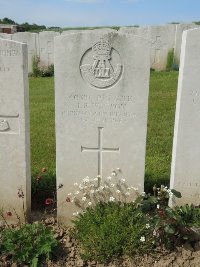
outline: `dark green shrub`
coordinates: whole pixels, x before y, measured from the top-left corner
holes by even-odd
[[[86,260],[93,260],[105,263],[119,258],[126,255],[131,256],[138,254],[157,252],[163,249],[172,249],[186,240],[190,240],[191,231],[185,225],[180,214],[177,210],[168,207],[168,202],[170,197],[176,197],[180,198],[181,194],[175,190],[171,190],[162,185],[161,187],[153,186],[153,196],[144,192],[137,197],[135,201],[130,201],[131,191],[132,187],[126,187],[125,183],[125,179],[119,179],[114,186],[112,183],[113,178],[108,178],[109,182],[96,179],[90,179],[87,176],[79,186],[81,192],[76,192],[75,195],[70,193],[70,197],[78,208],[83,210],[83,213],[74,213],[74,216],[78,216],[73,220],[75,227],[74,234],[75,238],[79,241],[82,246],[82,257]],[[130,197],[122,201],[124,193],[118,186],[123,181],[123,189],[129,190],[124,194]],[[100,187],[95,187],[94,181],[100,182]],[[115,179],[118,174],[115,171]],[[104,196],[102,201],[100,196]],[[91,186],[94,188],[91,191]],[[110,194],[112,191],[112,197]]]
[[[186,206],[177,207],[176,210],[177,212],[181,217],[183,224],[185,224],[187,226],[193,226],[200,227],[200,207],[196,207],[193,205],[184,205]]]
[[[40,69],[40,76],[43,77],[50,77],[54,76],[54,65],[52,64],[50,65],[46,68],[44,68],[44,67]]]
[[[43,260],[48,260],[52,252],[57,246],[57,242],[52,233],[50,229],[41,224],[25,224],[21,225],[19,229],[7,228],[1,232],[0,239],[0,253],[7,255],[5,256],[10,256],[12,261],[18,264],[30,264],[31,267],[37,267],[39,263]]]
[[[147,236],[148,229],[146,227],[148,220],[140,210],[135,209],[134,204],[109,202],[107,203],[98,203],[94,209],[88,207],[85,213],[80,215],[74,222],[76,231],[75,232],[75,237],[81,242],[83,249],[82,257],[87,260],[95,260],[101,262],[107,262],[118,258],[124,255],[128,255],[136,252],[141,253],[149,251],[155,247],[153,238],[150,238],[143,243],[141,237]]]
[[[50,77],[54,76],[54,65],[52,64],[46,67],[44,66],[40,66],[40,60],[38,56],[34,56],[32,60],[32,71],[33,69],[32,76],[35,77]]]
[[[173,69],[174,57],[174,49],[172,49],[168,52],[167,59],[166,70],[169,71]]]
[[[32,61],[32,68],[33,74],[31,74],[35,77],[39,77],[40,75],[40,70],[39,66],[40,60],[38,56],[33,56]]]

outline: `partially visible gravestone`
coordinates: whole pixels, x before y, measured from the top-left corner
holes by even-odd
[[[166,68],[167,63],[168,53],[173,50],[175,41],[175,35],[176,25],[172,24],[171,25],[157,26],[149,26],[149,30],[148,37],[152,41],[151,56],[151,68],[155,69],[156,70],[165,70]]]
[[[12,38],[12,34],[2,33],[0,33],[0,38],[5,39],[11,40]]]
[[[131,34],[140,36],[147,39],[151,40],[152,45],[151,46],[151,68],[152,68],[159,71],[160,70],[164,70],[166,69],[168,53],[174,48],[175,37],[175,33],[176,25],[165,25],[163,26],[154,26],[132,27],[121,27],[119,31],[121,33]]]
[[[26,43],[28,46],[28,72],[32,73],[32,68],[33,58],[37,56],[38,54],[38,34],[34,33],[24,32],[20,32],[13,34],[12,40],[18,41],[24,43]]]
[[[62,32],[61,35],[64,35],[74,33],[83,33],[98,32],[107,33],[112,32],[116,32],[118,31],[110,28],[101,28],[99,29],[83,30],[67,30]]]
[[[86,176],[93,178],[99,175],[104,178],[110,175],[113,169],[120,168],[128,183],[143,190],[146,141],[147,119],[150,63],[150,43],[146,40],[137,36],[114,33],[107,34],[91,32],[87,33],[72,34],[55,38],[56,49],[55,56],[55,77],[56,109],[57,183],[65,186],[58,193],[58,216],[59,222],[68,223],[72,216],[74,205],[67,206],[65,201],[67,193],[74,189],[74,183],[79,182]]]
[[[176,204],[189,204],[193,203],[199,206],[200,202],[200,166],[199,162],[200,156],[200,29],[196,29],[192,30],[186,31],[183,34],[181,52],[179,78],[176,111],[172,159],[171,176],[170,187],[182,192],[182,198],[177,200],[175,203],[170,203],[171,205]]]
[[[149,26],[143,26],[141,27],[122,27],[119,29],[119,33],[132,34],[140,36],[144,38],[149,38]]]
[[[29,213],[31,202],[31,186],[30,163],[29,125],[29,102],[28,83],[27,60],[27,45],[21,43],[3,39],[0,39],[0,148],[0,209],[3,208],[4,212],[10,211],[14,214],[13,208],[23,221],[23,200],[18,197],[18,191],[20,194],[22,189],[24,195],[25,212]],[[7,218],[10,222],[17,221],[14,215]]]
[[[179,65],[180,61],[181,46],[182,38],[183,31],[191,29],[198,28],[199,26],[195,24],[180,24],[176,25],[176,33],[175,38],[174,55],[174,63],[178,65]]]
[[[44,31],[39,33],[39,54],[41,66],[45,66],[46,67],[52,64],[54,64],[54,39],[55,37],[60,35],[60,33],[59,32],[49,31]]]

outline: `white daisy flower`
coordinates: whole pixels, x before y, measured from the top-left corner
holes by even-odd
[[[115,201],[115,198],[111,196],[109,200],[112,202]]]
[[[141,242],[145,242],[145,237],[143,235],[140,239]]]

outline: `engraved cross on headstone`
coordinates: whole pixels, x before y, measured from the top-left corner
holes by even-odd
[[[161,37],[162,36],[156,36],[156,39],[153,43],[152,41],[152,46],[154,50],[154,58],[153,63],[155,63],[155,64],[159,62],[160,50],[162,46]]]
[[[81,146],[81,152],[97,152],[98,154],[98,174],[101,178],[102,176],[102,161],[103,153],[106,152],[115,152],[119,153],[120,149],[121,148],[104,148],[102,145],[102,141],[103,137],[102,133],[103,131],[103,127],[98,127],[98,147],[94,148],[85,147]]]
[[[159,63],[160,57],[160,51],[162,48],[163,47],[167,44],[165,43],[163,43],[161,36],[156,36],[155,42],[154,40],[152,43],[152,47],[154,50],[154,58],[153,63],[155,64]]]

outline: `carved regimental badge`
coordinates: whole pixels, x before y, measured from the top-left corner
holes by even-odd
[[[6,131],[10,129],[9,125],[7,121],[3,119],[1,119],[0,122],[0,132]]]
[[[93,47],[86,51],[83,56],[81,60],[80,67],[81,74],[83,79],[88,83],[93,86],[99,89],[104,89],[108,88],[112,86],[118,82],[121,76],[122,72],[122,68],[121,59],[119,54],[117,50],[113,48],[110,44],[105,38],[101,38],[100,41],[93,45]]]

